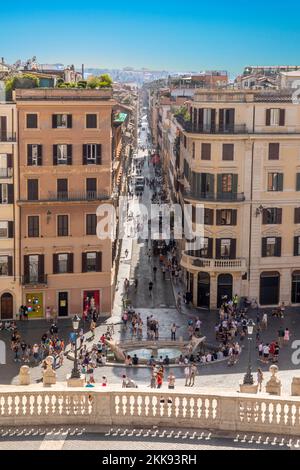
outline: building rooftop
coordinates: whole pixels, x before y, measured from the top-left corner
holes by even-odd
[[[13,95],[14,100],[19,101],[36,101],[45,100],[54,101],[61,100],[66,101],[70,100],[87,101],[107,100],[112,99],[112,88],[94,89],[72,88],[32,88],[30,89],[18,89],[14,90]]]

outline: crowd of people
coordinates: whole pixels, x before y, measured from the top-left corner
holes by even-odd
[[[10,329],[11,333],[11,349],[13,352],[15,362],[22,362],[25,364],[30,364],[35,366],[39,364],[46,368],[45,359],[50,355],[53,359],[53,368],[55,369],[61,366],[64,361],[64,357],[65,343],[63,339],[58,336],[58,327],[56,323],[52,323],[48,331],[44,333],[38,343],[30,344],[23,339],[14,322],[11,322],[12,324]]]

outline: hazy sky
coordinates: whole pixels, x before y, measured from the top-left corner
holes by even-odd
[[[258,64],[262,65],[293,64],[299,63],[300,28],[299,24],[300,2],[291,1],[286,4],[268,0],[245,2],[233,0],[226,2],[215,0],[210,2],[175,0],[125,1],[113,0],[90,2],[71,0],[53,0],[46,2],[31,0],[27,2],[15,0],[1,5],[0,12],[0,53],[9,63],[36,55],[40,63],[51,63],[58,62],[69,64],[114,68],[127,66],[184,71],[185,70],[226,69],[233,73],[238,73],[246,65]]]

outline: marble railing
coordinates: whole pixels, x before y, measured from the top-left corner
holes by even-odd
[[[7,387],[4,391],[0,391],[0,426],[40,425],[61,424],[110,425],[158,426],[183,427],[198,429],[204,429],[247,432],[256,432],[300,436],[300,398],[295,397],[291,398],[238,394],[199,394],[188,391],[184,392],[170,391],[146,391],[142,389],[83,389],[69,390],[65,388],[61,390],[53,388],[49,389],[37,389],[20,387]]]

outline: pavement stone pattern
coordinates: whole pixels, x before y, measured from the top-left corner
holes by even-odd
[[[160,450],[165,451],[185,451],[189,452],[207,450],[300,450],[300,439],[274,435],[246,434],[230,433],[226,435],[222,433],[213,434],[207,430],[194,430],[165,428],[160,429],[155,427],[142,429],[128,428],[92,429],[92,427],[85,428],[77,427],[59,427],[55,428],[43,427],[30,427],[10,428],[0,428],[0,450],[19,450],[21,446],[29,450],[108,450],[127,451],[132,449],[150,451]]]

